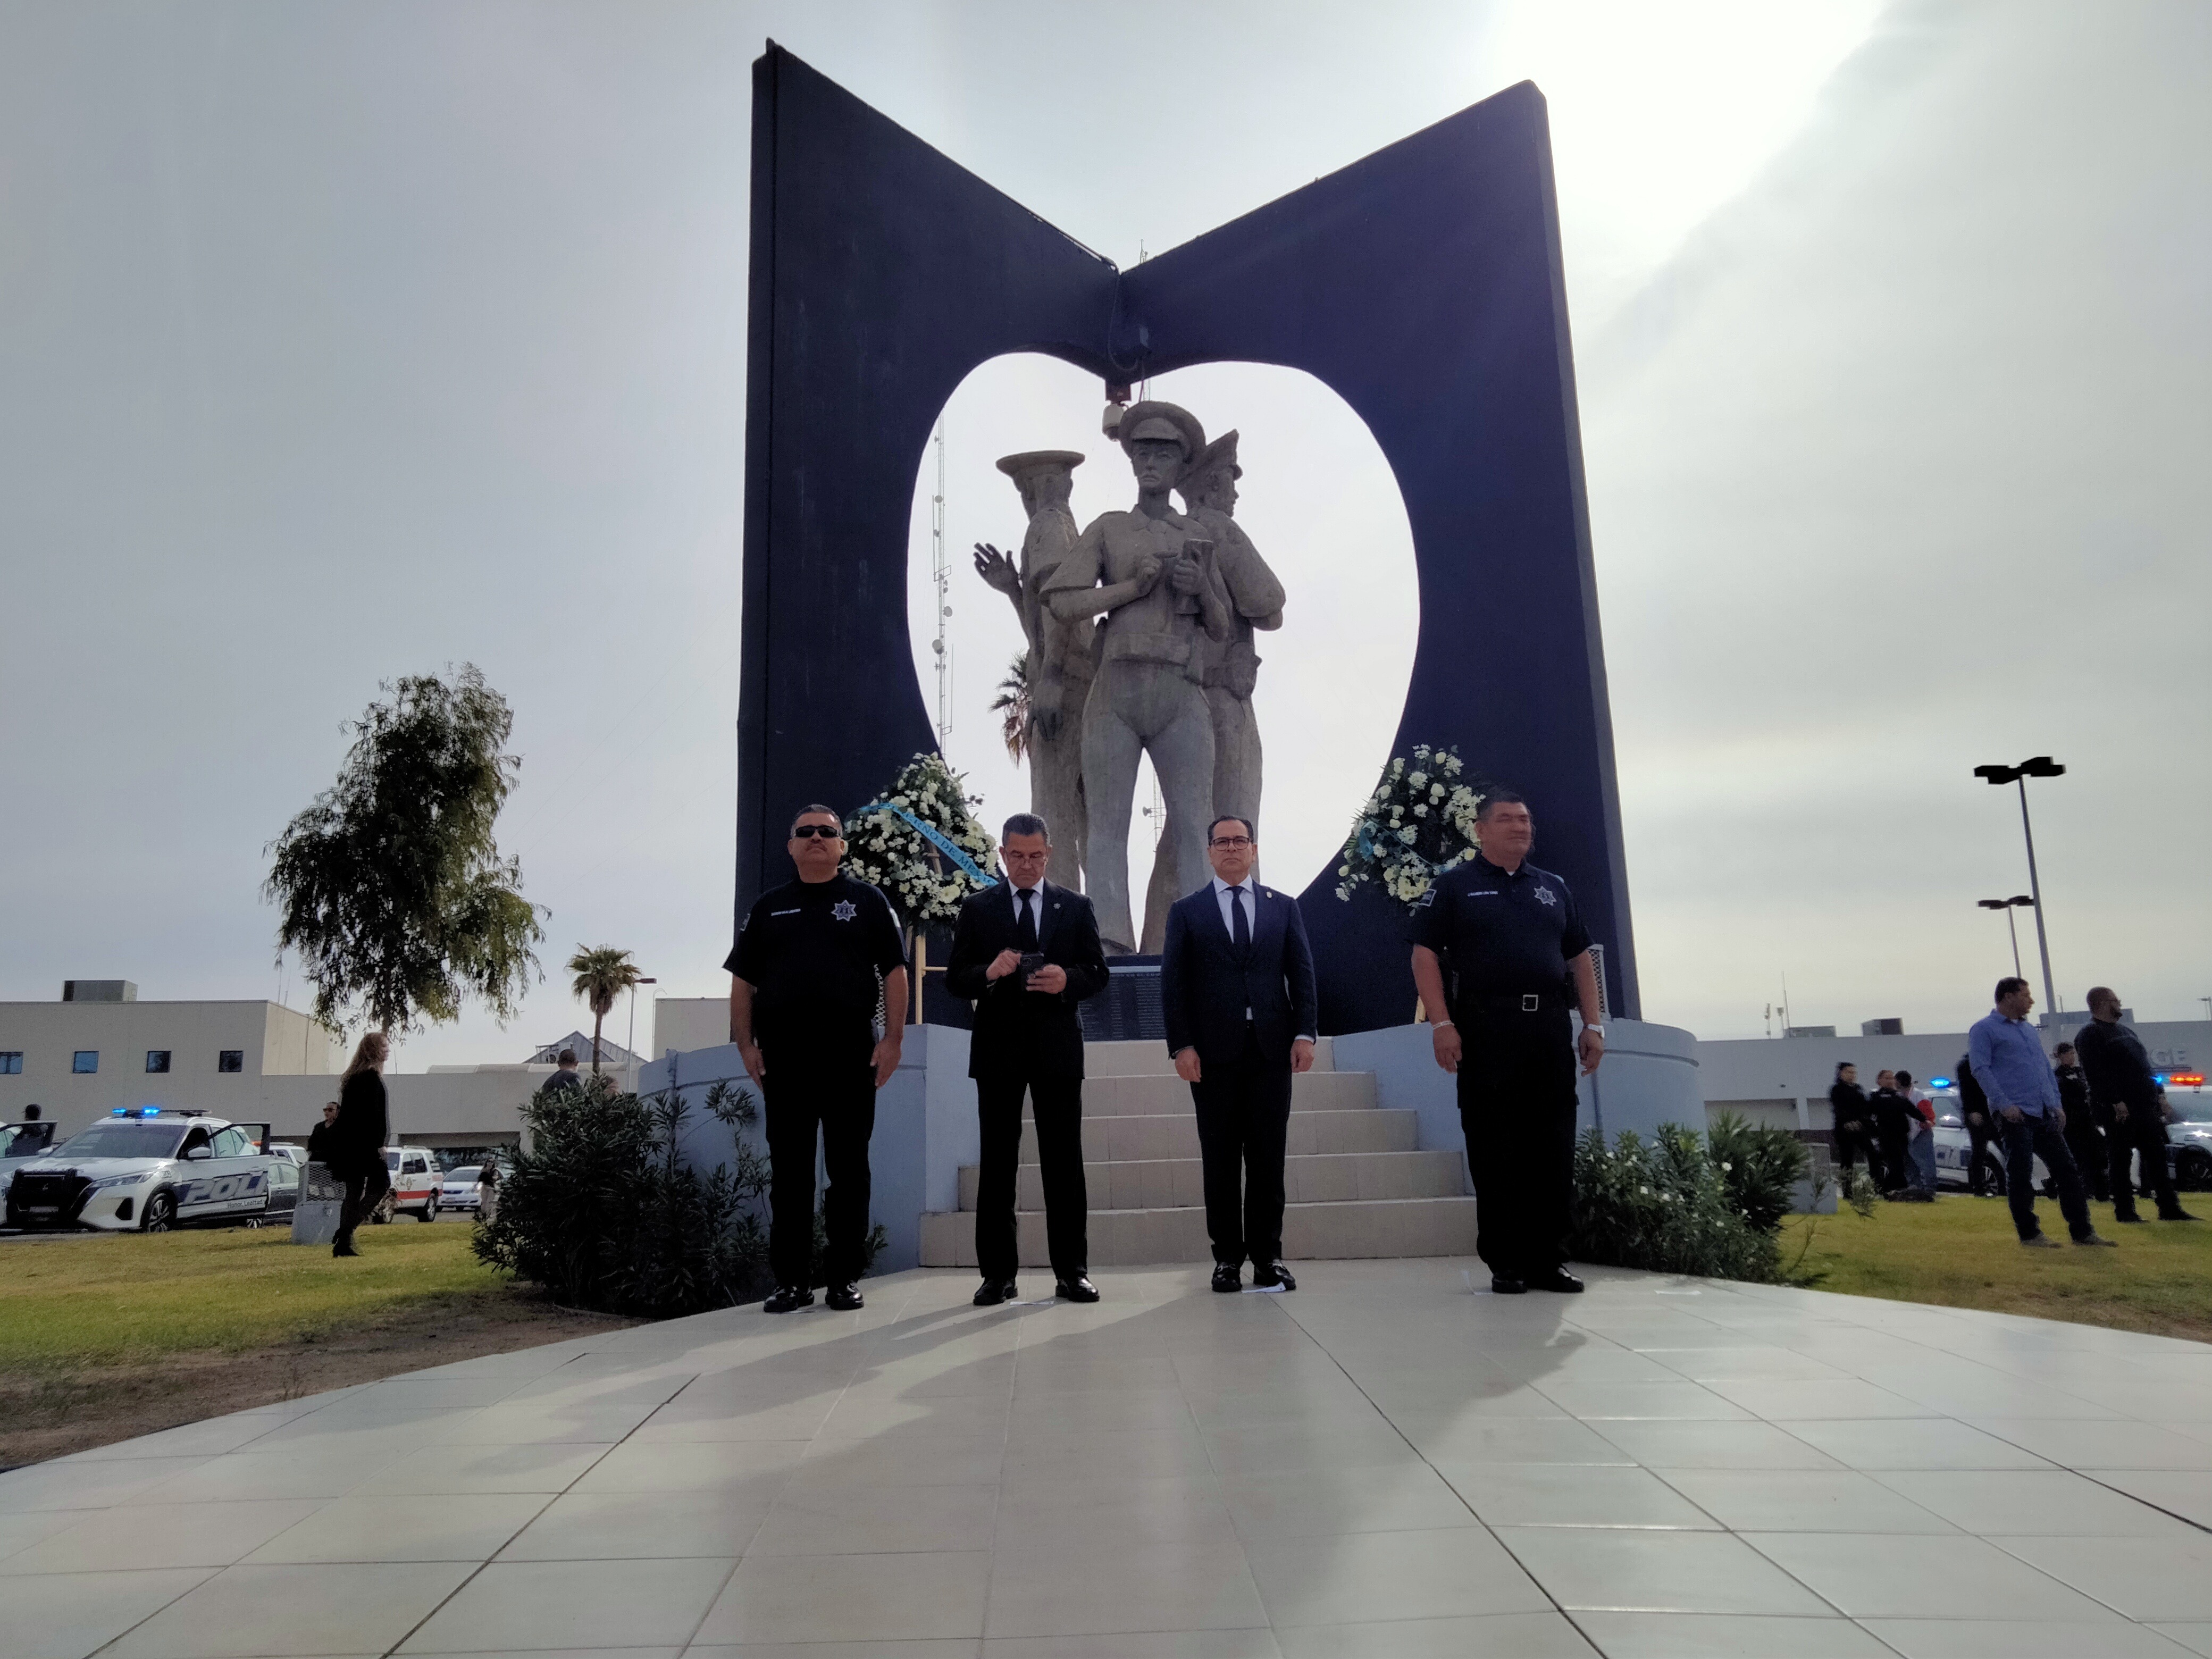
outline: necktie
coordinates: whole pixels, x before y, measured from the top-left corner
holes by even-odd
[[[1233,919],[1232,942],[1240,957],[1249,955],[1252,938],[1244,903],[1247,896],[1244,889],[1240,885],[1229,889]]]
[[[1033,953],[1038,949],[1038,935],[1032,908],[1036,896],[1034,890],[1017,891],[1018,912],[1017,944],[1024,953]]]

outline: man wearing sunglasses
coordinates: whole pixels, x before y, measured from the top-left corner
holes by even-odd
[[[845,844],[838,813],[812,804],[796,815],[787,845],[799,878],[763,894],[753,907],[724,966],[732,974],[731,1036],[765,1100],[764,1125],[771,1162],[769,1262],[777,1285],[763,1311],[782,1314],[811,1305],[817,1136],[829,1184],[823,1202],[829,1307],[850,1311],[864,1305],[856,1285],[865,1266],[871,1185],[868,1151],[874,1121],[875,1095],[899,1066],[908,982],[901,930],[889,902],[877,888],[841,872]]]
[[[1316,976],[1301,915],[1296,900],[1252,880],[1257,846],[1250,821],[1224,815],[1209,826],[1208,854],[1215,878],[1170,908],[1161,966],[1161,992],[1167,1039],[1178,1075],[1192,1087],[1200,1150],[1207,1226],[1216,1266],[1211,1285],[1215,1292],[1238,1292],[1243,1260],[1253,1261],[1255,1289],[1293,1291],[1297,1282],[1281,1263],[1286,1142],[1293,1074],[1311,1069],[1318,1019]]]

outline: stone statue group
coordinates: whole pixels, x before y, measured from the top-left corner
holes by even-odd
[[[1258,822],[1262,752],[1252,700],[1259,664],[1254,631],[1281,627],[1285,592],[1234,516],[1240,474],[1234,430],[1209,443],[1196,417],[1173,404],[1146,400],[1109,411],[1109,429],[1130,459],[1139,494],[1133,509],[1104,513],[1079,532],[1068,505],[1079,452],[1040,450],[1007,456],[996,464],[1015,483],[1029,520],[1018,563],[987,543],[975,547],[976,570],[1014,604],[1027,641],[1032,808],[1055,832],[1048,878],[1090,894],[1108,953],[1160,951],[1169,904],[1207,878],[1206,836],[1217,815]],[[1132,919],[1127,848],[1139,757],[1149,754],[1165,805],[1165,823],[1139,937]]]

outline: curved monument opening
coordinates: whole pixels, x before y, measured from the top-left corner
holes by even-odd
[[[1389,758],[1406,700],[1419,620],[1418,581],[1407,508],[1383,453],[1353,409],[1318,379],[1300,370],[1246,362],[1194,367],[1157,377],[1133,394],[1183,406],[1200,422],[1210,442],[1237,432],[1235,520],[1284,592],[1280,627],[1250,635],[1260,662],[1249,701],[1263,754],[1261,878],[1295,893],[1334,861],[1354,812]],[[918,470],[909,533],[908,575],[912,656],[925,707],[948,727],[942,745],[953,768],[965,773],[994,830],[1007,814],[1031,809],[1030,768],[1010,756],[994,702],[1027,640],[1014,605],[977,572],[973,548],[988,543],[1018,564],[1029,517],[1017,482],[996,465],[1006,456],[1052,451],[1084,458],[1031,464],[1066,477],[1069,510],[1077,527],[1136,502],[1130,459],[1100,428],[1105,397],[1098,379],[1049,356],[1018,353],[979,365],[953,393]],[[1138,769],[1129,836],[1128,884],[1134,927],[1141,929],[1164,804],[1149,758]],[[943,588],[935,579],[941,450]],[[938,642],[941,623],[948,668],[940,706]]]

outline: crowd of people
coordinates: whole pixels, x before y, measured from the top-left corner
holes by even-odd
[[[2027,1021],[2034,1000],[2025,979],[2009,975],[1996,983],[1994,1010],[1972,1028],[1967,1052],[1957,1062],[1960,1117],[1969,1140],[1967,1187],[1977,1198],[2006,1197],[2024,1247],[2055,1247],[2035,1218],[2038,1159],[2047,1172],[2039,1190],[2057,1200],[2075,1244],[2101,1246],[2087,1209],[2089,1200],[2112,1203],[2117,1224],[2141,1224],[2136,1196],[2153,1197],[2160,1220],[2194,1220],[2179,1204],[2169,1160],[2167,1126],[2173,1116],[2146,1048],[2122,1017],[2121,998],[2109,987],[2093,988],[2086,999],[2091,1017],[2074,1042],[2063,1042],[2046,1057],[2039,1033]],[[1862,1164],[1886,1197],[1896,1201],[1931,1202],[1936,1195],[1936,1098],[1905,1071],[1881,1071],[1871,1095],[1860,1085],[1854,1064],[1839,1063],[1831,1092],[1834,1155],[1847,1174]]]

